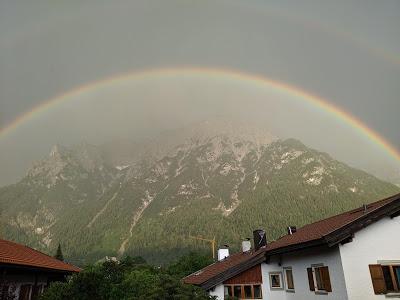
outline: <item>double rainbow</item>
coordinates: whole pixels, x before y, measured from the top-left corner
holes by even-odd
[[[10,134],[23,124],[63,102],[73,98],[79,94],[89,92],[105,86],[111,86],[117,83],[133,80],[151,79],[153,77],[194,75],[215,78],[223,78],[234,81],[248,83],[270,88],[294,98],[306,102],[323,111],[328,112],[341,122],[345,122],[360,134],[376,144],[391,156],[400,162],[400,152],[381,136],[358,119],[352,115],[320,97],[309,93],[297,87],[258,75],[255,75],[228,69],[207,68],[197,67],[182,67],[180,68],[170,68],[152,69],[120,74],[116,76],[93,82],[80,86],[72,90],[57,96],[35,107],[31,110],[21,115],[5,127],[0,130],[0,139]]]

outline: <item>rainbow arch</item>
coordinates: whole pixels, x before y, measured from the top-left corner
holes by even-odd
[[[205,67],[181,67],[177,68],[163,68],[149,69],[119,74],[115,76],[86,84],[78,87],[65,93],[60,94],[53,98],[35,107],[31,110],[21,115],[6,126],[0,129],[0,139],[10,134],[23,124],[60,103],[69,99],[82,93],[91,91],[103,86],[111,85],[126,80],[136,80],[150,78],[156,76],[199,75],[210,77],[224,77],[235,81],[246,82],[250,82],[257,85],[270,87],[278,91],[306,102],[321,110],[329,113],[340,121],[344,122],[377,145],[394,158],[400,162],[400,152],[381,136],[354,116],[329,102],[321,97],[312,94],[298,87],[291,85],[259,75],[252,74],[230,69],[224,69]]]

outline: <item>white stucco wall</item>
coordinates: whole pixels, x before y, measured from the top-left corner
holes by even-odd
[[[400,263],[400,217],[392,219],[388,217],[373,224],[356,233],[352,242],[329,249],[324,248],[297,252],[282,256],[280,266],[277,257],[273,257],[270,262],[261,264],[263,283],[262,287],[263,299],[272,300],[311,300],[315,299],[340,300],[375,300],[386,299],[387,295],[374,295],[369,269],[369,264],[375,264],[385,261],[392,261]],[[307,269],[315,264],[322,264],[329,267],[332,291],[326,295],[318,295],[309,289]],[[284,267],[291,267],[293,273],[295,293],[284,290],[270,290],[269,272],[282,272],[284,281]],[[218,300],[223,300],[224,294],[223,284],[219,284],[210,294],[218,296]]]
[[[373,289],[372,283],[369,270],[369,264],[376,264],[381,260],[395,260],[400,261],[400,217],[392,219],[388,217],[375,223],[356,233],[352,242],[339,246],[349,299],[350,300],[366,300],[385,299],[386,295],[375,295]]]
[[[339,249],[336,247],[332,249],[323,249],[306,250],[283,256],[281,260],[281,266],[278,265],[277,258],[273,258],[269,264],[263,264],[262,268],[263,272],[263,299],[274,300],[311,300],[315,299],[340,300],[348,300],[347,296],[344,278],[343,269],[341,263]],[[309,289],[307,270],[308,268],[315,264],[322,264],[329,267],[329,269],[332,291],[325,295],[319,295]],[[286,285],[283,290],[271,290],[269,279],[269,272],[282,272],[283,276],[283,281],[285,282],[283,271],[285,267],[291,267],[293,274],[295,290],[294,292],[285,291]]]
[[[262,287],[263,299],[270,300],[311,300],[315,299],[338,300],[348,300],[344,278],[343,270],[340,258],[340,253],[338,247],[331,249],[315,249],[298,252],[283,256],[281,260],[281,266],[279,266],[277,257],[273,257],[268,264],[262,262],[261,266],[263,281]],[[307,272],[307,268],[315,264],[323,264],[329,267],[330,276],[332,288],[332,292],[325,295],[321,295],[309,290],[309,286]],[[283,271],[285,267],[291,267],[294,279],[295,292],[288,292],[285,288],[281,290],[271,290],[270,286],[269,277],[269,272],[281,272],[283,277],[284,284],[285,280]],[[223,285],[219,284],[214,290],[209,293],[211,295],[219,296],[218,300],[223,300],[224,294]]]
[[[209,291],[209,295],[212,296],[217,296],[217,300],[224,300],[224,285],[222,284],[218,285],[214,288],[215,289]]]

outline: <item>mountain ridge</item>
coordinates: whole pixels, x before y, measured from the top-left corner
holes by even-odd
[[[20,182],[0,189],[0,203],[7,237],[43,250],[51,251],[61,242],[66,255],[75,260],[85,256],[85,261],[94,261],[106,255],[121,256],[127,254],[142,255],[151,261],[162,263],[190,250],[199,248],[204,249],[204,245],[188,240],[188,235],[216,236],[219,242],[235,245],[256,227],[266,228],[270,238],[275,238],[283,233],[287,225],[301,225],[398,192],[400,188],[333,159],[329,155],[307,147],[296,139],[280,140],[268,134],[262,143],[255,139],[224,134],[206,134],[201,138],[190,138],[179,144],[158,157],[151,155],[126,165],[114,165],[106,159],[100,147],[84,143],[72,148],[57,146],[51,150],[49,157],[35,164]]]

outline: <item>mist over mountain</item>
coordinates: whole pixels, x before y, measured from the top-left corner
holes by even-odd
[[[105,256],[141,255],[153,262],[162,263],[193,249],[208,249],[206,244],[190,239],[188,235],[215,236],[220,244],[228,243],[234,248],[256,227],[266,228],[270,240],[284,233],[287,225],[300,225],[397,193],[400,188],[334,159],[328,154],[312,149],[295,139],[280,139],[269,132],[243,123],[223,121],[215,122],[208,121],[180,129],[167,131],[154,139],[131,142],[121,140],[97,146],[83,143],[70,147],[55,145],[47,157],[33,165],[19,182],[0,189],[1,224],[6,238],[22,242],[46,251],[52,251],[61,242],[65,254],[70,260],[79,263],[97,260]]]

